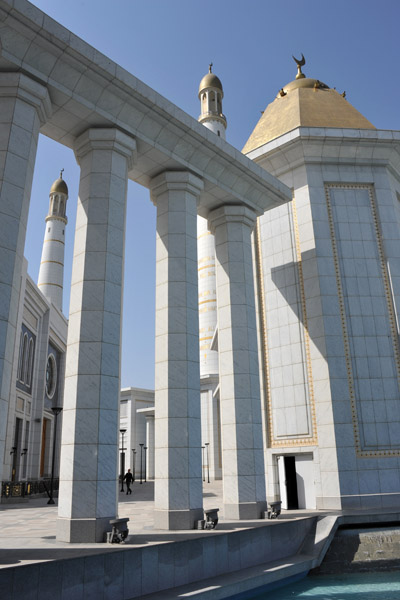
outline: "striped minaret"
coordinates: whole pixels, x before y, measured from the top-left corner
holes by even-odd
[[[197,224],[198,229],[199,299],[200,354],[200,373],[202,378],[218,375],[218,352],[210,349],[211,343],[217,324],[216,299],[215,258],[215,246],[214,237],[208,230],[207,221],[199,216]],[[209,71],[200,82],[198,95],[201,106],[201,113],[198,120],[206,127],[224,139],[227,125],[226,119],[222,112],[223,87],[221,81],[212,71],[212,62],[209,66]]]
[[[199,216],[197,223],[198,230],[199,298],[200,355],[200,373],[202,378],[218,375],[218,352],[210,349],[211,343],[217,324],[216,299],[215,258],[215,247],[214,236],[208,231],[207,220]],[[212,62],[209,66],[209,71],[200,82],[198,95],[201,106],[201,113],[198,120],[206,127],[224,139],[227,125],[226,119],[222,112],[223,87],[221,81],[212,71]]]
[[[38,285],[41,291],[50,302],[62,311],[63,285],[64,257],[65,239],[65,227],[67,223],[66,210],[66,205],[68,197],[68,189],[66,184],[62,177],[63,168],[60,173],[60,177],[53,183],[49,195],[50,199],[49,212],[46,218],[46,226],[41,261],[38,280]]]
[[[217,313],[215,257],[215,245],[214,236],[208,231],[207,220],[199,216],[197,220],[198,252],[198,278],[199,300],[199,330],[200,352],[200,374],[202,378],[214,375],[218,375],[218,352],[211,349],[211,344],[217,324]]]
[[[197,224],[199,311],[200,369],[201,385],[201,406],[203,461],[203,480],[210,475],[211,479],[221,479],[221,465],[220,416],[218,385],[218,351],[210,349],[217,327],[216,269],[215,264],[215,242],[214,237],[208,230],[208,221],[198,215]],[[201,113],[198,120],[206,127],[224,140],[227,123],[226,119],[222,112],[223,89],[221,81],[212,71],[212,64],[210,64],[209,71],[201,80],[198,94],[201,105]]]

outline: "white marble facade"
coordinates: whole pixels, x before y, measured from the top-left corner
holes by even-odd
[[[211,71],[203,79],[199,98],[212,117],[202,125],[34,7],[22,0],[16,6],[1,2],[5,45],[1,47],[0,97],[2,128],[0,144],[6,158],[1,170],[0,215],[0,394],[0,451],[7,452],[5,424],[12,414],[11,395],[25,233],[35,155],[39,132],[73,148],[81,169],[65,376],[58,539],[68,542],[102,542],[109,520],[117,516],[117,463],[124,417],[120,413],[120,337],[127,179],[143,184],[157,208],[156,329],[155,408],[139,408],[125,440],[130,462],[133,444],[149,444],[149,474],[155,475],[155,523],[162,529],[190,529],[203,514],[204,446],[209,454],[207,475],[223,478],[225,516],[235,519],[259,518],[268,500],[281,498],[286,506],[337,508],[397,505],[400,497],[398,300],[400,291],[399,251],[400,213],[400,132],[381,132],[351,111],[335,91],[326,97],[317,80],[309,80],[313,101],[330,97],[338,108],[334,127],[300,123],[266,139],[260,138],[244,155],[224,141],[226,120],[222,112],[222,83]],[[292,82],[279,98],[303,98],[308,92]],[[19,73],[23,46],[24,74]],[[64,40],[63,50],[55,41]]]
[[[314,496],[299,498],[299,506],[323,508],[358,508],[396,506],[400,498],[399,391],[399,335],[397,314],[399,302],[399,183],[375,156],[387,157],[388,162],[397,160],[399,132],[344,131],[341,139],[331,130],[301,128],[290,136],[291,156],[297,165],[289,170],[278,157],[289,141],[289,135],[252,152],[250,156],[295,189],[292,204],[265,214],[260,220],[257,239],[262,264],[260,287],[264,302],[263,325],[265,329],[264,369],[266,382],[265,396],[269,445],[266,456],[269,497],[282,497],[286,492],[280,481],[289,473],[279,469],[279,457],[293,457],[297,465],[290,475],[298,488],[305,484],[314,488]],[[310,466],[302,479],[297,460],[306,455]],[[310,166],[305,159],[312,149],[318,156]]]

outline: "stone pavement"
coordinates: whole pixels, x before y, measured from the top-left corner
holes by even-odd
[[[142,483],[134,482],[132,495],[119,492],[119,517],[129,517],[129,536],[125,545],[91,544],[76,544],[57,542],[56,535],[57,504],[48,506],[46,497],[19,504],[0,504],[0,568],[81,556],[87,556],[111,551],[175,541],[187,540],[210,535],[210,531],[191,530],[187,531],[174,531],[156,530],[153,526],[153,512],[154,482]],[[203,485],[203,504],[205,509],[219,508],[219,524],[213,534],[224,533],[258,527],[274,526],[278,521],[226,521],[223,516],[222,481],[215,481]],[[327,511],[297,510],[283,512],[278,522],[300,519],[316,515],[342,515],[353,511]],[[365,511],[364,517],[360,514],[364,511],[354,511],[361,521],[375,520],[377,516]]]
[[[154,530],[153,525],[153,510],[154,482],[142,483],[135,482],[132,488],[134,492],[130,495],[119,492],[119,517],[129,517],[129,537],[125,545],[89,544],[73,544],[56,541],[57,504],[47,505],[47,497],[33,500],[22,504],[0,504],[0,568],[38,562],[92,555],[121,549],[181,540],[210,535],[210,531],[172,531]],[[266,521],[237,522],[224,522],[222,510],[222,481],[204,483],[203,503],[205,508],[220,508],[220,522],[214,533],[267,525]],[[304,511],[296,511],[298,517],[304,516]]]

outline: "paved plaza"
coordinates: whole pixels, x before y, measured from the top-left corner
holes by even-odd
[[[56,536],[57,505],[47,505],[47,498],[31,500],[27,503],[5,504],[0,505],[0,568],[6,567],[100,553],[104,553],[106,548],[110,550],[182,540],[199,536],[208,536],[223,532],[251,527],[264,526],[276,523],[272,521],[225,521],[221,510],[219,514],[220,520],[216,530],[212,531],[164,531],[153,529],[153,506],[154,482],[149,482],[141,484],[136,481],[133,485],[133,493],[129,495],[119,492],[119,517],[129,517],[129,538],[124,546],[93,543],[77,544],[58,542]],[[205,484],[203,497],[205,509],[222,507],[222,481]],[[307,514],[311,515],[313,511],[286,511],[285,518],[300,518]]]

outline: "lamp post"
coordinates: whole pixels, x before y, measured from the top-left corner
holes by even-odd
[[[210,477],[209,460],[209,443],[205,443],[206,448],[207,462],[207,482],[210,483]]]
[[[146,465],[146,455],[148,447],[144,446],[144,481],[146,484],[147,480],[147,476],[146,471],[147,470]]]
[[[13,483],[15,481],[16,465],[16,458],[17,448],[15,445],[10,452],[10,455],[13,455],[13,459],[12,474],[11,479]]]
[[[142,442],[140,445],[141,452],[140,457],[140,484],[142,484],[142,475],[143,471],[142,466],[142,456],[143,448],[144,444]]]
[[[52,463],[51,479],[50,490],[50,496],[47,504],[55,504],[53,497],[53,491],[54,473],[55,461],[56,445],[57,423],[58,416],[64,408],[60,407],[52,407],[52,411],[55,417],[54,426],[53,446]]]
[[[132,449],[133,457],[132,461],[132,466],[133,482],[135,481],[135,470],[136,454],[136,450],[134,449]]]
[[[202,448],[202,468],[203,482],[205,482],[205,468],[204,453],[205,447],[204,445],[200,448]]]
[[[121,492],[124,492],[124,488],[123,483],[124,480],[125,462],[124,434],[126,433],[126,429],[120,429],[120,431],[122,438],[122,443],[120,459],[120,470],[121,476],[120,474],[121,480]]]

